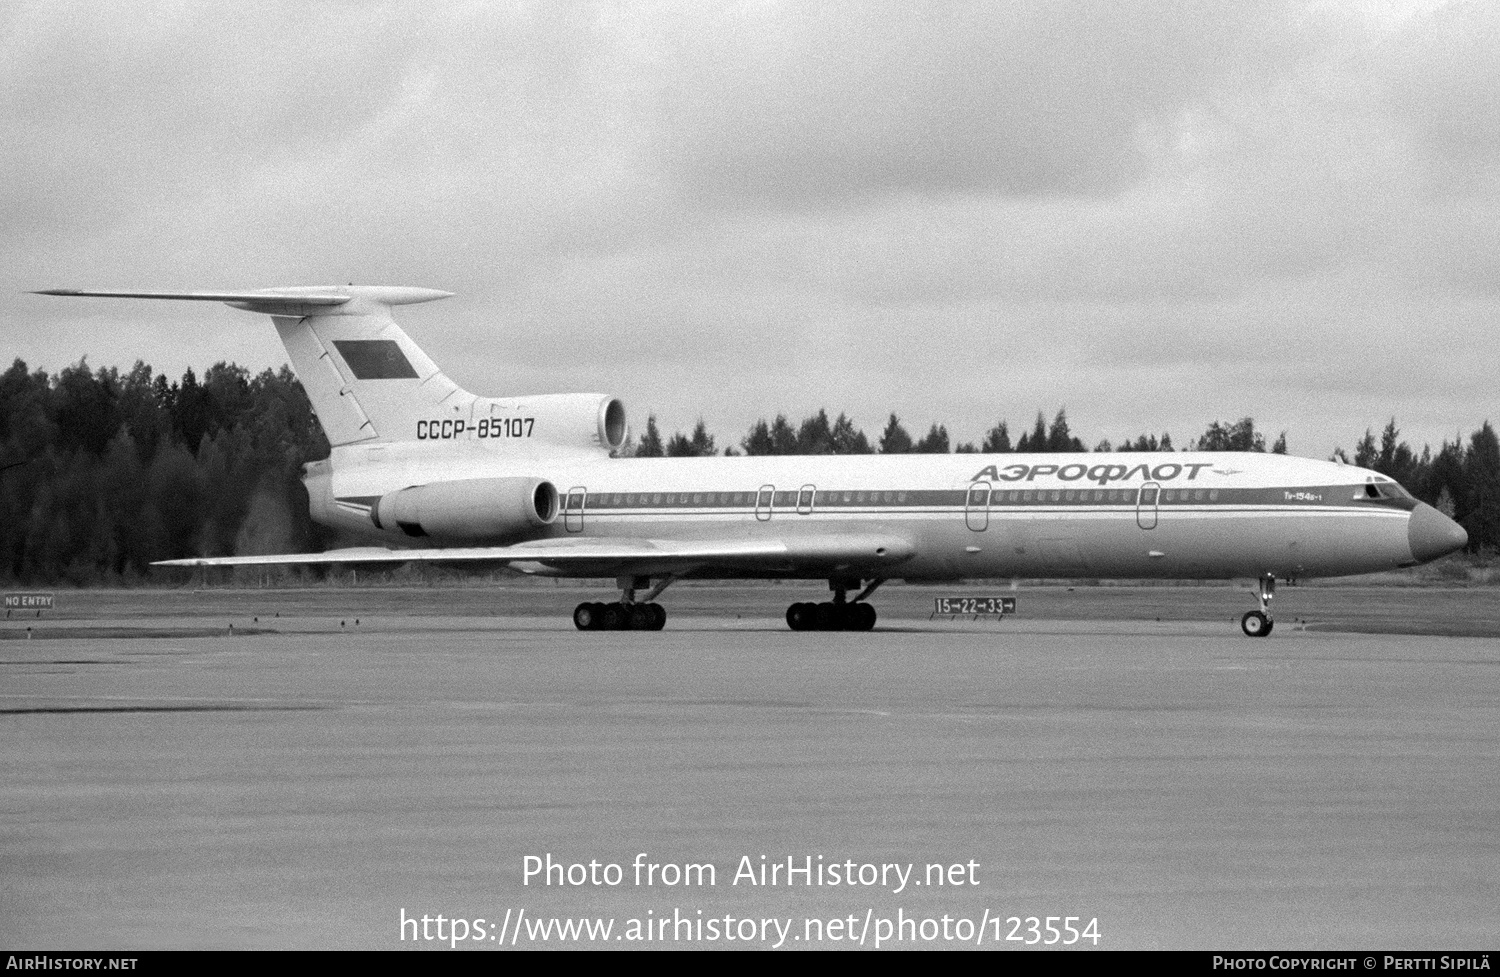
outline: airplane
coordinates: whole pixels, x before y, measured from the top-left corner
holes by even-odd
[[[626,408],[611,395],[588,393],[495,398],[472,395],[450,380],[396,324],[391,308],[449,297],[451,293],[422,288],[349,285],[220,292],[43,290],[48,295],[218,302],[270,316],[332,447],[329,458],[304,465],[311,517],[363,545],[317,553],[173,559],[155,565],[186,567],[427,562],[515,568],[526,573],[578,578],[616,577],[619,600],[579,603],[571,618],[579,630],[660,630],[667,617],[657,598],[677,579],[826,579],[833,599],[791,603],[785,617],[792,630],[871,630],[878,617],[868,598],[885,582],[1040,577],[1255,579],[1260,605],[1240,619],[1245,636],[1269,636],[1276,581],[1368,573],[1423,564],[1466,546],[1465,530],[1385,475],[1346,464],[1263,453],[1166,453],[765,456],[659,459],[616,457],[627,439]]]

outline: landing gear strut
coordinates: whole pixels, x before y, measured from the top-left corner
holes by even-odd
[[[1259,590],[1260,610],[1247,612],[1241,619],[1242,632],[1251,637],[1267,637],[1275,625],[1269,613],[1271,601],[1274,597],[1276,579],[1273,574],[1264,574],[1259,579]]]
[[[873,607],[864,601],[884,580],[875,580],[850,601],[846,592],[859,586],[860,580],[835,580],[828,582],[835,598],[832,602],[814,603],[793,603],[786,611],[786,621],[793,631],[822,630],[870,631],[877,621],[877,613]]]
[[[667,618],[665,609],[653,600],[676,578],[669,575],[663,579],[638,602],[635,598],[635,590],[650,586],[649,577],[624,577],[617,579],[622,593],[621,600],[612,603],[590,602],[580,603],[573,612],[573,622],[578,630],[662,630]]]

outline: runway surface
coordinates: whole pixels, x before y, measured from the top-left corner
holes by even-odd
[[[191,596],[128,591],[76,596],[39,622],[6,621],[0,656],[0,948],[432,947],[399,921],[424,916],[488,921],[470,946],[499,947],[499,921],[559,917],[614,919],[611,947],[631,920],[791,920],[784,946],[849,946],[805,940],[806,920],[863,922],[869,946],[878,920],[969,920],[978,945],[1024,946],[1027,916],[1096,919],[1100,948],[1491,948],[1500,902],[1500,639],[1346,633],[1300,628],[1286,598],[1272,638],[1247,640],[1231,622],[1247,606],[1243,593],[1152,590],[1160,606],[1210,606],[1213,620],[1154,620],[1129,601],[1134,617],[1027,618],[996,621],[925,621],[915,597],[872,634],[794,634],[767,611],[799,596],[778,588],[683,590],[664,633],[576,633],[562,615],[494,614],[493,594],[214,592]],[[954,885],[733,885],[742,860],[836,864],[965,866]],[[620,864],[622,884],[525,885],[524,858],[549,854],[560,863]],[[715,885],[634,884],[637,854],[658,865],[713,864]],[[1493,599],[1400,592],[1379,599],[1379,607],[1451,601],[1473,620],[1493,613]],[[571,607],[583,594],[543,589],[525,607]],[[688,929],[645,946],[717,945]],[[1119,600],[1115,593],[1066,598],[1075,605]],[[955,946],[916,934],[902,946]]]

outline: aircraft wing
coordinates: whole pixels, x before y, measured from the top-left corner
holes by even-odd
[[[784,571],[871,572],[909,560],[916,552],[910,541],[899,537],[860,534],[817,536],[762,540],[663,540],[624,538],[555,538],[506,546],[406,549],[361,547],[306,554],[190,558],[155,562],[155,566],[202,567],[336,564],[340,563],[395,564],[410,562],[511,564],[528,573],[545,570],[579,576],[594,576],[684,574],[706,568]]]

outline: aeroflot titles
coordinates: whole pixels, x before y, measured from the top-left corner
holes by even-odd
[[[1088,480],[1102,486],[1116,481],[1127,481],[1139,474],[1143,480],[1173,481],[1187,471],[1187,481],[1194,481],[1201,469],[1211,467],[1213,463],[1193,463],[1181,464],[1168,462],[1152,467],[1142,463],[1133,467],[1119,464],[1102,464],[1090,465],[1075,463],[1060,466],[1046,463],[1031,466],[1015,464],[998,468],[994,465],[986,466],[974,475],[970,481],[991,480],[1008,482],[1035,481],[1039,476],[1054,475],[1062,481]]]

